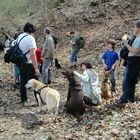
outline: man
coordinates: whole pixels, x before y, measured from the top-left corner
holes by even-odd
[[[115,47],[116,43],[115,40],[109,40],[107,46],[107,50],[103,53],[102,60],[103,58],[103,63],[105,70],[106,71],[110,71],[111,73],[110,79],[111,85],[111,90],[112,96],[114,96],[116,92],[115,88],[116,84],[115,75],[115,69],[118,63],[119,59],[118,53],[115,51]]]
[[[138,20],[135,24],[135,32],[136,38],[133,43],[132,46],[132,47],[128,44],[128,40],[126,35],[122,37],[122,40],[125,45],[129,51],[128,58],[128,63],[125,69],[124,77],[123,82],[122,88],[123,92],[123,93],[120,99],[120,103],[123,104],[128,103],[128,101],[132,103],[136,102],[135,101],[135,87],[137,83],[137,78],[140,71],[140,20]]]
[[[26,54],[27,60],[28,61],[27,65],[23,66],[19,66],[20,76],[20,90],[21,102],[23,106],[27,101],[27,97],[26,90],[25,86],[28,81],[29,80],[33,78],[35,78],[36,79],[39,74],[39,70],[37,65],[36,52],[37,47],[36,46],[36,42],[34,37],[35,29],[34,25],[28,22],[29,23],[26,23],[23,29],[24,32],[18,36],[20,37],[17,38],[17,42],[19,42],[20,40],[19,46],[20,50],[25,54]],[[35,96],[36,98],[36,93]]]
[[[46,84],[51,84],[51,77],[50,68],[54,59],[55,50],[55,46],[53,38],[52,38],[50,30],[46,27],[44,30],[44,33],[46,37],[42,53],[43,62],[42,71],[42,81]]]
[[[76,68],[77,63],[77,59],[78,53],[80,50],[80,48],[78,44],[77,45],[77,41],[78,35],[75,34],[75,32],[70,32],[70,39],[71,37],[70,45],[72,46],[72,50],[70,58],[71,66],[72,67]]]

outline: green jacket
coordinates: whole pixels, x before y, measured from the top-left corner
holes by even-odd
[[[73,46],[72,44],[72,49],[78,52],[80,51],[80,49],[78,45],[77,46],[76,41],[78,37],[78,35],[74,36],[71,40],[74,44]]]

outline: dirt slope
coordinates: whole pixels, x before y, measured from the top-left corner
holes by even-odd
[[[21,99],[15,95],[20,92],[18,90],[14,91],[12,87],[12,69],[8,66],[5,67],[1,61],[0,66],[0,136],[0,140],[71,140],[125,140],[140,139],[140,84],[138,84],[136,91],[136,104],[129,104],[124,108],[118,108],[113,105],[114,101],[118,99],[122,93],[121,87],[122,82],[123,68],[117,68],[117,96],[109,101],[104,101],[103,105],[93,107],[92,111],[88,111],[83,115],[84,120],[79,125],[73,116],[66,115],[64,107],[67,93],[67,82],[62,77],[56,78],[51,86],[59,91],[61,95],[59,114],[57,119],[54,123],[49,123],[49,115],[44,112],[35,115],[44,123],[40,126],[36,126],[35,128],[27,130],[22,128],[21,125],[22,116],[27,113],[36,112],[36,108],[32,106],[34,102],[33,94],[30,90],[28,94],[30,101],[28,106],[23,108],[16,103]],[[61,41],[58,48],[58,57],[63,66],[67,67],[69,64],[69,60],[70,48],[68,44],[69,38],[66,36],[69,31],[74,30],[82,34],[86,38],[87,44],[85,48],[81,52],[79,56],[79,63],[87,60],[91,62],[98,73],[100,77],[100,81],[102,80],[103,70],[101,63],[101,54],[105,48],[106,40],[109,38],[120,38],[121,34],[125,32],[132,33],[133,21],[139,18],[140,12],[140,0],[72,0],[72,1],[68,0],[53,11],[55,14],[53,18],[42,18],[35,16],[43,11],[37,10],[37,12],[31,14],[33,18],[26,18],[34,21],[37,25],[38,29],[36,36],[37,41],[42,43],[43,39],[43,30],[44,26],[49,26],[55,34],[59,37]],[[120,50],[119,45],[120,41],[119,40],[117,50]],[[25,21],[21,21],[21,25],[23,25]],[[38,10],[38,7],[34,8]]]

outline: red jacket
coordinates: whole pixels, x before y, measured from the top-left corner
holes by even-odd
[[[43,60],[41,59],[41,55],[43,48],[41,47],[39,48],[37,48],[36,53],[37,61],[41,64],[43,64]]]

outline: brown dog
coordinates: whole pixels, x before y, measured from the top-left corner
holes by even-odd
[[[83,95],[82,90],[80,84],[76,81],[74,76],[73,71],[67,70],[65,71],[63,71],[62,74],[63,74],[65,78],[67,78],[69,82],[68,93],[66,107],[66,112],[71,114],[75,116],[79,122],[81,120],[80,116],[83,115],[83,114],[85,110],[85,105],[83,99]]]
[[[104,77],[104,79],[102,83],[101,89],[102,95],[101,93],[102,98],[107,99],[111,98],[111,90],[110,81],[110,77],[111,71],[106,71]]]

